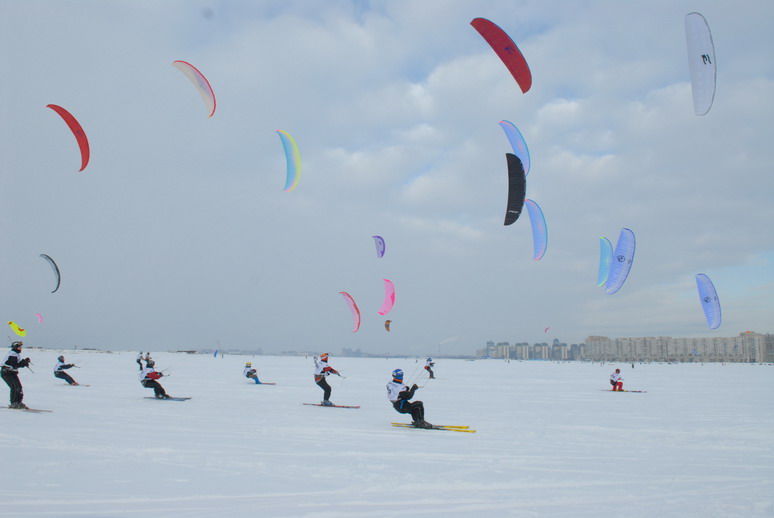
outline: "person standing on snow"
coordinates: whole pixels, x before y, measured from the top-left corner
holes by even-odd
[[[257,375],[257,370],[252,367],[251,362],[246,362],[243,372],[243,374],[246,378],[253,379],[257,385],[261,383]]]
[[[27,409],[28,407],[22,402],[23,398],[23,388],[18,376],[18,369],[26,367],[31,363],[29,358],[21,359],[21,352],[23,344],[21,341],[14,341],[11,346],[11,349],[6,356],[3,362],[0,375],[10,388],[10,403],[9,408],[16,409]]]
[[[328,365],[328,353],[324,353],[320,355],[319,362],[316,358],[315,361],[314,381],[324,392],[324,400],[320,403],[324,406],[333,406],[333,403],[329,400],[332,389],[327,382],[326,378],[331,374],[335,374],[340,376],[339,372]]]
[[[401,369],[397,369],[392,372],[392,381],[388,382],[387,386],[388,398],[397,412],[404,414],[411,414],[413,420],[412,425],[419,428],[432,428],[432,425],[424,420],[424,407],[422,401],[410,401],[413,397],[415,392],[419,387],[415,384],[410,388],[402,382],[404,374]]]
[[[155,362],[150,357],[146,357],[146,367],[140,372],[139,377],[142,386],[146,388],[153,388],[154,390],[155,397],[159,399],[167,399],[171,398],[166,393],[164,389],[157,380],[163,376],[163,373],[154,371]]]
[[[142,352],[140,352],[137,357],[136,360],[139,366],[139,370],[142,371],[144,368],[142,361],[143,362]]]
[[[59,356],[56,364],[54,370],[54,376],[61,379],[65,380],[69,385],[73,385],[75,386],[79,385],[68,373],[64,372],[65,369],[69,369],[75,366],[74,364],[66,364],[63,356]]]
[[[623,391],[623,379],[620,373],[620,369],[616,368],[614,372],[610,376],[610,383],[612,386],[612,391]]]
[[[431,379],[435,379],[434,374],[432,370],[432,368],[434,365],[432,358],[427,358],[426,363],[424,369],[428,371],[430,378]]]

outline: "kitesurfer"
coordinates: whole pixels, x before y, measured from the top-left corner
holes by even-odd
[[[65,363],[64,357],[59,355],[57,363],[54,368],[54,376],[61,379],[65,380],[69,385],[73,385],[75,386],[79,385],[68,373],[64,372],[65,369],[69,369],[76,366],[73,364],[69,364]]]
[[[432,358],[427,358],[425,367],[423,368],[428,371],[430,378],[431,379],[435,379],[434,374],[432,368],[434,365]]]
[[[334,406],[332,402],[329,400],[332,389],[327,382],[326,379],[330,374],[335,374],[340,376],[339,372],[328,365],[329,353],[322,353],[318,361],[315,357],[315,362],[314,381],[324,392],[324,400],[320,403],[324,406]]]
[[[387,386],[388,398],[397,412],[404,414],[411,414],[412,418],[412,425],[418,428],[432,428],[433,426],[424,420],[424,407],[422,401],[409,401],[413,398],[415,391],[419,388],[415,383],[410,388],[403,383],[404,372],[400,369],[397,369],[392,372],[392,381],[388,382]]]
[[[169,399],[170,396],[167,395],[164,389],[157,380],[163,376],[163,373],[154,371],[155,363],[149,356],[146,356],[146,364],[144,369],[139,373],[139,379],[143,387],[148,388],[153,388],[154,390],[155,397],[159,399]]]
[[[623,391],[623,379],[620,373],[620,369],[616,368],[614,372],[610,376],[610,383],[612,386],[612,391]]]
[[[29,358],[21,359],[21,351],[24,344],[20,341],[14,341],[11,345],[11,349],[6,356],[3,362],[0,375],[10,388],[10,403],[9,408],[18,409],[27,409],[28,407],[22,402],[23,398],[23,388],[18,376],[18,369],[26,367],[31,363]]]
[[[253,368],[251,362],[246,362],[245,366],[243,370],[243,374],[246,378],[253,379],[256,384],[261,384],[261,383],[257,375],[257,370]]]

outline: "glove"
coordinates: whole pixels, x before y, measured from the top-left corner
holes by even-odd
[[[616,386],[616,382],[612,380],[610,380],[610,383],[612,386]]]
[[[25,358],[19,362],[19,366],[22,367],[26,367],[28,366],[30,362],[30,358]]]
[[[410,389],[413,390],[414,390],[414,391],[418,389],[419,388],[417,384],[413,384],[412,388]]]
[[[164,373],[160,372],[158,373],[159,377],[163,377],[164,375]]]

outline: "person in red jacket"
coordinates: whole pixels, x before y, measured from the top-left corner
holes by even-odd
[[[155,362],[148,357],[146,360],[145,368],[140,372],[139,378],[143,387],[148,388],[154,388],[155,397],[161,399],[167,399],[171,396],[167,395],[164,389],[158,381],[163,375],[163,373],[154,371]]]

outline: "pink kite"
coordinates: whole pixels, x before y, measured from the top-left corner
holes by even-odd
[[[344,298],[351,310],[353,319],[353,333],[358,331],[360,326],[361,318],[360,312],[354,300],[351,295],[346,292],[339,292]]]
[[[382,305],[378,313],[381,315],[387,315],[391,310],[395,302],[395,289],[394,284],[388,279],[384,279],[385,295],[384,300]]]

